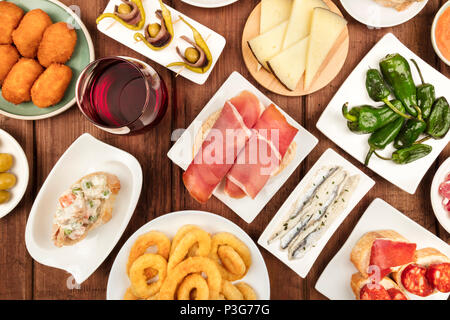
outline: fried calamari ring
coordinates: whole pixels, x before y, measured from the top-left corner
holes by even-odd
[[[155,293],[157,294],[153,295],[146,299],[147,300],[159,300],[159,293]]]
[[[191,294],[194,289],[195,291],[195,300],[209,300],[209,288],[207,283],[205,279],[201,275],[197,274],[191,274],[186,277],[181,283],[178,288],[177,293],[177,300],[191,300]]]
[[[212,243],[210,255],[209,255],[212,260],[216,262],[223,279],[230,281],[238,280],[243,278],[251,265],[251,253],[246,244],[232,234],[227,232],[216,233],[212,238]],[[229,246],[235,250],[239,255],[243,261],[246,267],[245,273],[242,275],[236,275],[228,271],[221,263],[220,258],[218,254],[218,250],[220,246],[225,246],[225,245]]]
[[[136,297],[145,299],[157,293],[161,287],[163,282],[166,278],[167,272],[167,263],[165,259],[160,255],[156,254],[144,254],[136,259],[132,265],[130,269],[129,276],[131,282],[131,286],[132,292]],[[145,274],[145,269],[150,268],[158,270],[158,280],[155,282],[147,283],[148,279]]]
[[[221,293],[225,298],[227,300],[244,300],[243,293],[242,295],[241,291],[230,282],[226,280],[223,280],[222,283]]]
[[[211,249],[211,237],[208,233],[201,229],[193,229],[185,234],[183,238],[179,242],[169,259],[168,264],[168,274],[171,274],[172,270],[182,261],[183,261],[188,254],[189,250],[196,244],[198,244],[198,249],[196,253],[197,256],[204,257],[208,256]]]
[[[174,250],[178,245],[182,238],[189,232],[196,229],[200,229],[198,226],[194,225],[184,225],[178,230],[176,234],[172,240],[172,245],[170,251],[170,255],[172,255]],[[189,256],[195,256],[195,252],[197,248],[198,250],[198,245],[195,245],[191,250],[190,248]]]
[[[134,295],[130,286],[126,291],[124,295],[123,300],[138,300],[139,298]]]
[[[257,296],[254,290],[251,286],[244,282],[240,282],[236,284],[235,285],[235,286],[242,294],[244,298],[244,300],[257,300]]]
[[[162,256],[164,259],[168,260],[171,247],[171,243],[169,238],[163,233],[158,231],[151,231],[138,237],[138,238],[134,243],[131,249],[127,264],[127,275],[129,273],[131,266],[137,258],[143,255],[149,247],[156,245],[158,249],[157,254]],[[158,273],[154,270],[148,269],[150,270],[146,270],[146,274],[147,278],[152,278]]]
[[[207,277],[207,281],[209,289],[209,295],[210,299],[215,299],[221,290],[222,282],[222,278],[216,264],[208,258],[204,257],[190,257],[177,265],[163,283],[159,295],[159,300],[174,300],[177,287],[183,280],[186,276],[192,273],[205,273]]]
[[[243,276],[246,272],[247,267],[242,259],[238,253],[231,247],[227,245],[224,245],[219,247],[217,252],[223,266],[231,273],[237,276]]]

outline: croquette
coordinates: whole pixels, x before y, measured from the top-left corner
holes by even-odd
[[[31,95],[33,103],[40,108],[45,108],[56,104],[61,101],[72,79],[72,69],[66,65],[54,63],[49,66],[39,77],[31,88]]]
[[[16,64],[20,57],[18,52],[14,46],[10,45],[0,45],[0,87],[3,83],[3,82],[13,66]]]
[[[52,23],[51,19],[46,12],[40,9],[35,9],[26,13],[16,30],[13,31],[12,35],[13,41],[21,55],[28,58],[32,58],[36,57],[39,45],[42,39],[43,35],[45,31]]]
[[[2,94],[4,99],[14,104],[19,104],[31,100],[31,93],[30,95],[31,88],[36,80],[43,71],[43,68],[36,60],[27,58],[21,58],[12,68],[4,81],[2,88]]]
[[[47,67],[53,63],[59,63],[63,64],[70,59],[74,51],[77,40],[77,35],[75,29],[71,25],[64,22],[58,22],[48,27],[44,34],[38,50],[38,59],[42,66]]]
[[[13,31],[19,24],[24,14],[24,12],[21,8],[14,4],[3,0],[0,4],[0,44],[12,44],[12,35]]]

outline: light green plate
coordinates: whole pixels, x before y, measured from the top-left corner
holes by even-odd
[[[76,29],[78,38],[76,47],[71,59],[66,64],[72,69],[73,75],[72,80],[63,99],[57,105],[47,108],[39,108],[35,106],[30,102],[15,105],[8,102],[0,95],[0,113],[9,117],[26,120],[34,120],[48,118],[61,113],[71,107],[75,102],[75,92],[76,82],[81,72],[88,64],[94,60],[95,55],[92,40],[86,27],[77,15],[68,7],[56,0],[10,0],[8,1],[16,4],[27,12],[33,9],[39,8],[48,13],[53,22],[65,21],[72,24]],[[76,7],[72,8],[76,11]]]

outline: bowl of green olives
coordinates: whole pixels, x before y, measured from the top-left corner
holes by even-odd
[[[15,208],[22,198],[27,188],[29,177],[29,168],[26,156],[20,144],[8,133],[0,128],[0,218],[1,218],[9,213]]]

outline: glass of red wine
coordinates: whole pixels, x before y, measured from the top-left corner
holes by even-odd
[[[116,134],[123,134],[134,133],[147,127],[155,126],[162,118],[167,110],[168,100],[167,88],[163,80],[151,66],[137,59],[128,57],[106,57],[94,61],[85,68],[79,77],[76,88],[77,103],[80,110],[94,125],[108,132]]]

